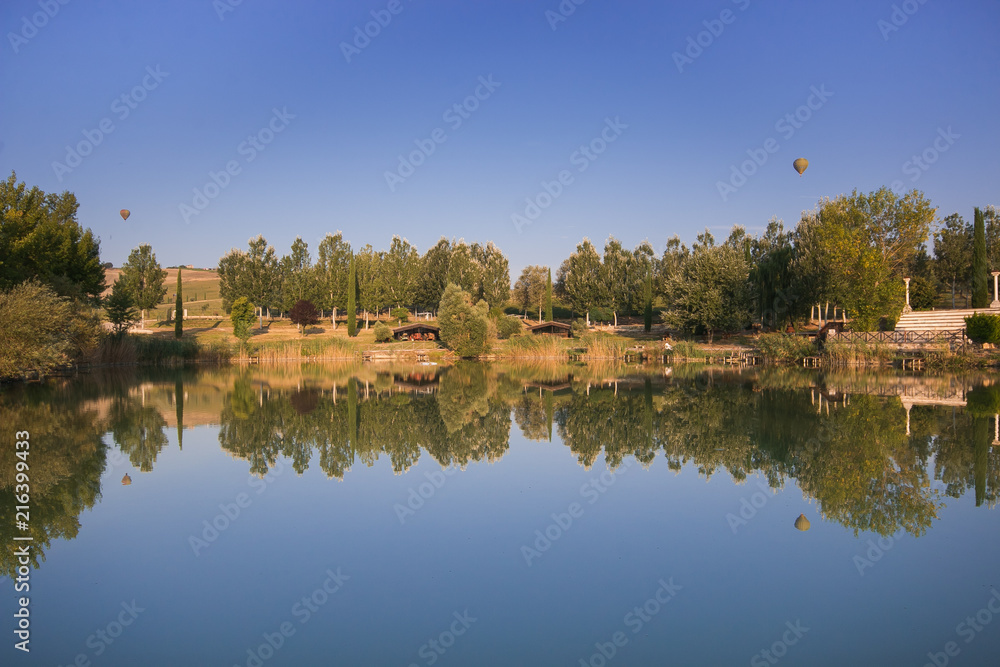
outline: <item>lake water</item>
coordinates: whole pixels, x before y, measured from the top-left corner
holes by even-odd
[[[1000,444],[994,445],[1000,391],[987,376],[921,376],[766,369],[633,368],[543,365],[511,367],[463,364],[453,367],[318,366],[105,373],[0,391],[0,533],[4,546],[0,587],[4,665],[401,665],[1000,665]],[[15,431],[29,430],[30,521],[17,528]],[[20,596],[30,596],[30,654],[14,649]],[[18,572],[17,548],[30,543],[32,565]],[[14,592],[19,575],[31,592]]]

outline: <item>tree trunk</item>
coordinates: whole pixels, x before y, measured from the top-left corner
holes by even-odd
[[[332,309],[332,315],[331,320],[333,329],[336,330],[336,320],[337,308],[334,306]]]
[[[614,317],[614,325],[617,329],[617,313],[616,311],[613,313]]]
[[[955,303],[956,305],[955,296],[955,285],[956,281],[953,277],[952,284],[952,308],[955,309]]]
[[[588,328],[590,326],[589,313],[589,309],[586,313],[586,324]]]

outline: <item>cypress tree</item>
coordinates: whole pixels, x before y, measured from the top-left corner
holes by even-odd
[[[989,306],[988,267],[985,236],[985,225],[982,211],[977,207],[974,212],[974,233],[972,275],[972,308],[984,308]]]
[[[546,291],[545,312],[545,321],[553,321],[552,291],[551,269],[549,268],[548,270]]]
[[[652,302],[652,283],[651,272],[647,270],[647,273],[644,285],[644,331],[647,333],[651,331],[653,317]]]
[[[349,266],[347,305],[347,318],[348,336],[353,337],[357,336],[356,305],[356,275],[355,260],[352,253]]]
[[[182,297],[181,274],[182,269],[179,267],[178,269],[176,291],[175,310],[175,338],[180,339],[183,333],[183,302]]]

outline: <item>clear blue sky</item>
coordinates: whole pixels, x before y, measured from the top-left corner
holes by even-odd
[[[72,190],[80,200],[80,221],[101,236],[103,258],[119,265],[140,242],[152,244],[162,264],[214,265],[223,253],[262,232],[281,254],[299,234],[314,248],[325,233],[341,230],[354,247],[388,248],[393,233],[407,237],[422,253],[441,236],[496,242],[509,256],[513,279],[526,264],[558,264],[585,235],[600,246],[611,233],[629,247],[647,238],[659,252],[674,233],[688,243],[707,226],[719,237],[735,223],[757,232],[774,215],[792,225],[822,197],[892,185],[922,189],[943,215],[997,203],[1000,180],[1000,4],[992,0],[942,0],[805,2],[748,0],[676,3],[587,0],[562,22],[551,19],[559,1],[353,0],[344,2],[249,0],[230,8],[226,0],[177,0],[167,3],[6,0],[0,9],[4,38],[0,51],[0,170],[49,191]],[[511,219],[565,169],[572,180],[536,220],[518,231]],[[436,130],[443,140],[406,179],[390,188],[384,176]],[[767,162],[724,200],[718,188],[748,156],[747,150],[767,153]],[[237,174],[186,222],[180,205],[195,207],[195,194],[231,161]],[[374,18],[392,19],[347,61],[343,48]],[[72,168],[66,146],[88,148],[102,122],[113,130]],[[602,136],[615,139],[593,160],[574,152]],[[677,59],[700,34],[704,49],[679,69]],[[465,118],[446,111],[477,93]],[[790,166],[797,156],[812,162],[802,179]],[[924,170],[910,161],[925,152],[936,160]],[[273,140],[254,156],[246,139]],[[803,123],[775,125],[798,110]],[[126,223],[117,214],[122,207],[133,211]],[[275,120],[275,109],[295,116]],[[608,118],[628,126],[609,129]],[[480,77],[500,84],[483,88]]]

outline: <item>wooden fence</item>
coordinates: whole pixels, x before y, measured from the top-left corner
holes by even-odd
[[[840,332],[832,331],[828,332],[828,340],[836,340],[851,343],[877,343],[901,345],[906,344],[921,345],[947,343],[951,346],[963,346],[972,342],[966,337],[964,330],[934,331],[896,331],[874,332]]]

